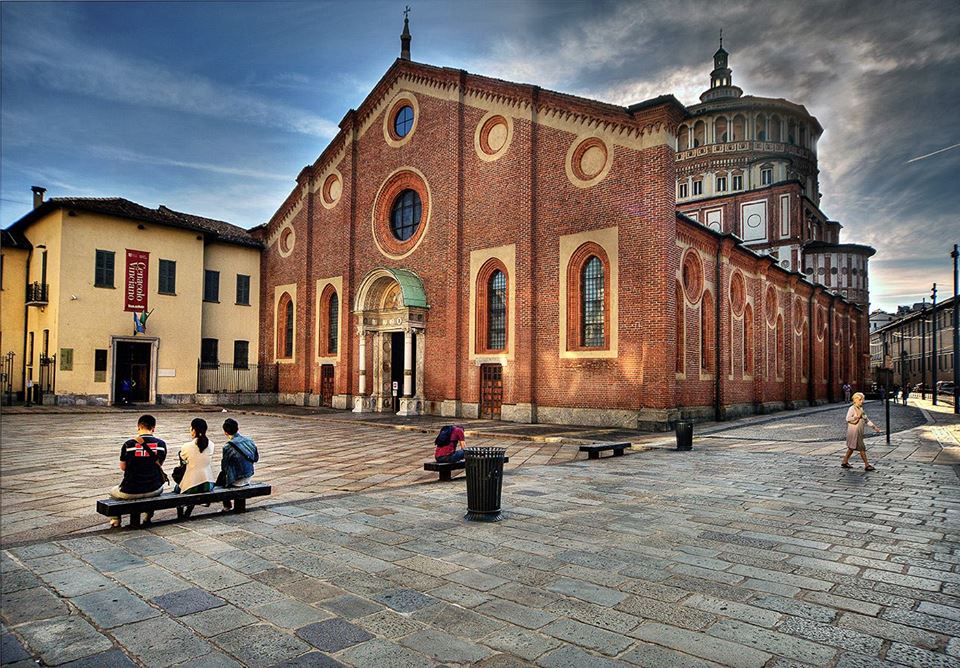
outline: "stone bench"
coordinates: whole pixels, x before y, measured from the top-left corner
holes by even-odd
[[[450,481],[452,478],[452,471],[459,470],[465,468],[465,460],[457,462],[444,462],[428,461],[424,463],[423,468],[426,471],[435,471],[439,472],[439,481]],[[504,463],[509,463],[509,457],[504,457]]]
[[[181,514],[179,511],[180,507],[228,501],[234,502],[234,512],[245,512],[247,498],[271,495],[271,485],[263,483],[252,483],[243,487],[215,488],[211,492],[188,494],[165,493],[159,496],[142,499],[129,500],[107,499],[97,500],[97,513],[110,517],[130,516],[130,526],[136,528],[141,527],[141,513],[173,508],[178,508],[178,517],[189,516],[189,512]]]
[[[579,452],[588,452],[588,459],[598,459],[601,452],[608,450],[613,450],[613,456],[623,456],[624,450],[632,446],[628,441],[621,443],[596,443],[588,445],[583,445],[579,447]]]

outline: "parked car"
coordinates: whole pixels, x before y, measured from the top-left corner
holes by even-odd
[[[937,381],[937,390],[938,394],[953,395],[955,386],[953,381]]]

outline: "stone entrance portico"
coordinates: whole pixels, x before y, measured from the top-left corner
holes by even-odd
[[[364,278],[359,287],[354,307],[358,340],[358,391],[354,398],[353,412],[389,412],[395,409],[394,396],[398,399],[397,415],[418,415],[424,412],[423,392],[426,318],[429,309],[422,283],[416,274],[408,270],[379,268],[372,271]],[[398,332],[402,334],[402,371],[395,367],[400,356],[394,352],[400,338],[393,336]],[[367,368],[367,353],[368,337],[372,346],[372,375]],[[397,383],[396,394],[393,382]]]

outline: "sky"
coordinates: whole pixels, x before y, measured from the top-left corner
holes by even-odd
[[[537,0],[441,1],[405,0],[411,4],[412,59],[624,105],[669,93],[692,105],[707,86],[721,27],[735,82],[748,94],[784,98],[804,105],[826,128],[818,147],[823,212],[844,225],[841,241],[868,244],[878,249],[870,264],[871,306],[887,309],[921,300],[936,280],[942,296],[952,292],[951,247],[960,240],[960,16],[956,0],[924,1],[725,0],[721,3],[677,0]],[[48,188],[47,196],[121,196],[150,207],[165,206],[250,227],[267,221],[289,193],[302,166],[313,163],[335,134],[345,113],[359,104],[398,55],[404,2],[357,0],[350,2],[2,2],[0,11],[0,226],[6,227],[30,210],[32,184]]]

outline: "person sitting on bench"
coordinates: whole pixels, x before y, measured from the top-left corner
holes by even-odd
[[[465,436],[462,427],[458,426],[448,426],[443,428],[435,441],[435,460],[439,463],[455,463],[463,460],[465,456]]]
[[[223,424],[224,435],[229,439],[223,448],[220,473],[216,481],[216,485],[222,487],[239,487],[246,486],[254,475],[254,465],[259,459],[258,450],[253,440],[240,434],[237,421],[229,417]],[[224,510],[232,509],[232,503],[227,500],[224,504]]]
[[[156,419],[151,415],[146,414],[139,417],[137,425],[137,436],[124,442],[121,448],[119,468],[123,471],[123,479],[119,485],[111,489],[109,493],[112,498],[122,500],[133,500],[154,497],[162,494],[165,482],[162,466],[165,459],[167,450],[165,442],[153,435],[156,427]],[[120,517],[114,517],[110,522],[113,527],[120,527]],[[149,522],[152,517],[152,511],[144,514],[143,523]]]
[[[190,431],[192,440],[182,445],[180,450],[179,457],[181,463],[184,467],[182,477],[174,489],[174,493],[187,494],[203,493],[212,491],[214,487],[214,478],[211,465],[214,449],[206,434],[208,426],[205,420],[198,418],[191,420]],[[184,511],[178,506],[178,517],[189,517],[192,512],[194,505],[186,505]]]

